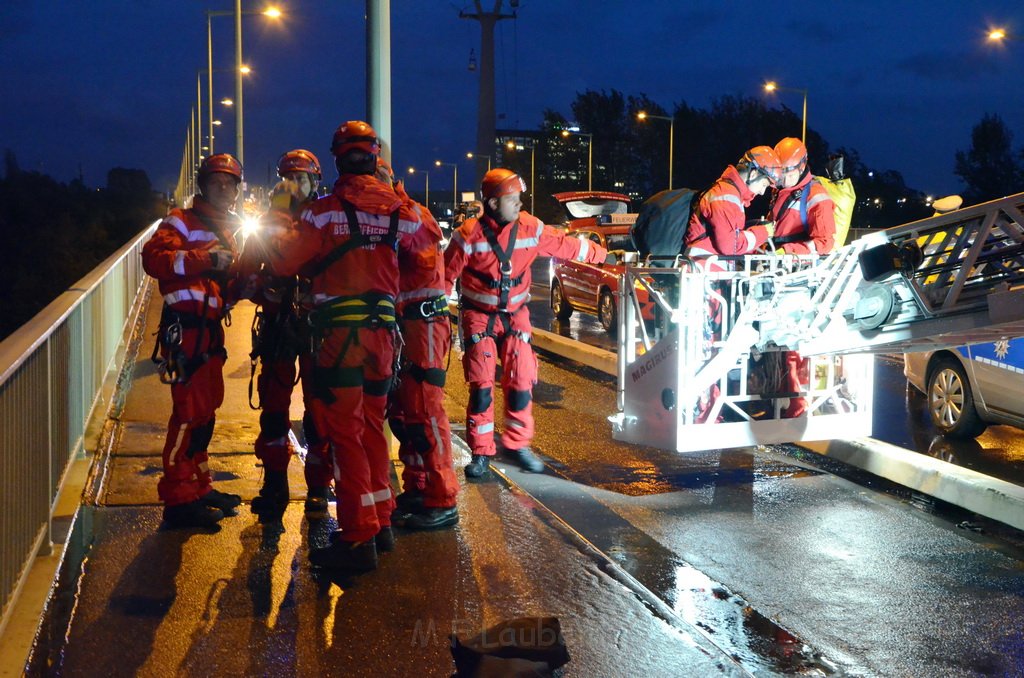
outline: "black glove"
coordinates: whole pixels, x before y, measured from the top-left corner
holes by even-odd
[[[208,252],[211,263],[211,269],[219,271],[227,271],[233,262],[234,258],[233,254],[229,251],[224,249],[215,249]]]

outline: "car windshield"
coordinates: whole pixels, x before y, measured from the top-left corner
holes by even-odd
[[[607,249],[612,250],[624,250],[631,251],[635,250],[632,238],[629,234],[616,234],[606,236]]]

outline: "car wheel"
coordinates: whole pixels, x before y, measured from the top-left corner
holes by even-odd
[[[550,307],[555,317],[559,320],[565,320],[569,319],[574,310],[562,293],[561,285],[556,280],[552,280],[550,290]]]
[[[945,357],[938,360],[929,373],[927,385],[928,408],[932,422],[941,433],[952,438],[970,439],[979,435],[988,427],[978,414],[970,385],[962,365],[953,358]]]
[[[598,305],[598,317],[601,324],[607,333],[613,335],[617,333],[618,326],[617,315],[617,307],[615,297],[609,290],[605,289],[600,294]]]

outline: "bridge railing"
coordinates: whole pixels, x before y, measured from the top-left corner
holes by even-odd
[[[156,222],[86,275],[0,344],[0,600],[3,626],[36,553],[51,546],[52,515],[56,500],[69,465],[83,452],[87,425],[94,410],[103,404],[103,381],[122,356],[136,299],[145,280],[139,251],[156,227]]]

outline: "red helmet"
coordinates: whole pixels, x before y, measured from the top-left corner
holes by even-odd
[[[299,171],[308,173],[315,176],[317,180],[322,179],[322,173],[319,161],[313,153],[307,150],[301,149],[296,149],[288,152],[281,156],[277,165],[278,176],[282,177],[289,172]]]
[[[506,168],[496,168],[487,172],[482,179],[481,193],[484,200],[491,198],[499,198],[504,195],[516,192],[523,192],[527,190],[524,180],[516,173]]]
[[[758,146],[748,150],[740,160],[738,164],[745,165],[752,167],[758,170],[767,177],[772,186],[776,186],[779,182],[781,178],[781,164],[775,152],[771,147],[765,146]]]
[[[802,174],[808,163],[808,154],[805,144],[799,139],[791,137],[783,138],[775,147],[774,150],[779,159],[782,174],[795,170],[799,170]]]
[[[348,121],[339,126],[333,136],[331,151],[334,156],[339,157],[352,150],[360,150],[374,156],[379,155],[380,147],[376,132],[368,123],[361,121]]]
[[[203,160],[198,170],[198,179],[202,180],[209,175],[217,172],[229,174],[237,178],[241,182],[243,179],[243,172],[240,164],[231,154],[216,154],[208,157]]]

